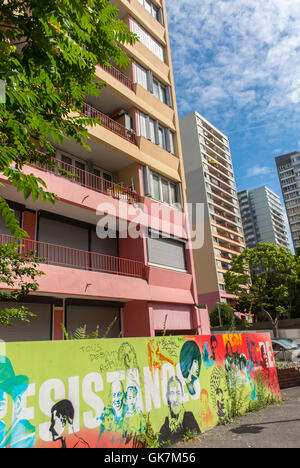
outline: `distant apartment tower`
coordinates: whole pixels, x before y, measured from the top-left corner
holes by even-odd
[[[295,250],[300,249],[300,151],[296,151],[291,153],[279,156],[275,158],[278,173],[286,209],[291,232],[291,234]]]
[[[288,249],[289,245],[288,237],[286,231],[282,204],[279,196],[265,186],[250,190],[245,190],[238,193],[241,214],[245,238],[246,246],[250,248],[256,247],[260,243],[273,243],[278,246],[282,246]]]
[[[240,254],[245,246],[243,231],[228,139],[228,138],[196,111],[180,119],[180,126],[187,190],[187,199],[189,203],[204,203],[204,244],[202,248],[193,249],[196,274],[199,303],[206,303],[210,311],[216,303],[223,302],[231,303],[235,296],[225,291],[224,273],[229,270],[233,256]]]

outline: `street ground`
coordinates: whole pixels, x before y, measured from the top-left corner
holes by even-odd
[[[270,406],[257,412],[250,413],[236,419],[231,423],[224,426],[218,426],[202,434],[195,439],[185,442],[181,442],[173,446],[175,448],[273,448],[300,448],[300,386],[281,390],[281,394],[284,401],[281,405]]]

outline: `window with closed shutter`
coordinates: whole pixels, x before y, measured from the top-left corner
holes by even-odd
[[[148,261],[150,264],[162,266],[186,271],[185,250],[185,243],[183,240],[182,242],[174,239],[166,239],[161,237],[157,238],[153,238],[150,234],[147,240],[148,252]]]

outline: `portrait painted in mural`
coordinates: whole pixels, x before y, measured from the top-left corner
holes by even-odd
[[[126,392],[125,401],[126,405],[123,426],[123,430],[126,435],[140,435],[146,432],[146,428],[142,410],[138,404],[138,391],[139,391],[137,387],[133,385],[128,387]]]
[[[195,341],[190,340],[185,342],[181,349],[180,354],[180,364],[181,372],[186,384],[188,390],[190,395],[194,396],[196,392],[196,387],[195,389],[196,381],[199,379],[201,367],[201,353],[199,347]]]
[[[165,420],[163,425],[160,429],[160,434],[159,438],[160,442],[167,441],[174,443],[183,438],[187,431],[200,433],[200,429],[193,413],[189,411],[185,411],[183,403],[183,387],[181,381],[175,376],[169,379],[167,387],[167,395],[166,395],[169,413]]]
[[[74,408],[72,403],[68,400],[61,400],[52,407],[51,412],[51,424],[49,430],[52,436],[52,440],[58,444],[57,448],[90,448],[88,443],[80,437],[77,436],[74,432],[73,426],[74,416]]]
[[[212,358],[216,364],[220,365],[221,364],[223,360],[222,353],[220,349],[220,345],[216,336],[214,335],[213,334],[210,338],[210,345]]]
[[[120,438],[120,433],[118,433],[119,429],[116,430],[115,419],[115,415],[114,410],[112,406],[108,406],[104,408],[102,413],[99,419],[100,419],[99,435],[96,444],[96,448],[107,448],[115,446],[118,441],[123,442],[123,438],[124,437]]]
[[[7,426],[3,423],[0,426],[1,436],[0,448],[29,448],[34,446],[35,440],[35,427],[28,421],[22,417],[24,402],[24,396],[29,384],[29,378],[23,375],[15,375],[13,367],[9,359],[5,356],[0,356],[0,406],[2,415],[4,415],[8,404],[8,400],[11,399],[13,409],[12,414],[12,419]]]
[[[214,361],[210,345],[207,341],[204,344],[202,352],[203,358],[203,363],[206,369],[207,369],[211,368],[214,364]]]
[[[114,415],[114,419],[115,431],[119,432],[123,431],[123,423],[125,412],[126,407],[125,406],[125,395],[123,382],[120,380],[116,380],[112,382],[109,394],[109,399],[111,403],[113,409]]]

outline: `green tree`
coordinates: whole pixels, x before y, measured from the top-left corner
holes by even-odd
[[[233,329],[235,325],[236,321],[235,310],[229,304],[223,303],[217,303],[210,313],[210,322],[211,326],[215,327],[216,326],[229,326],[229,328]]]
[[[0,170],[17,190],[23,193],[25,200],[31,196],[35,202],[39,197],[44,202],[55,203],[56,194],[48,192],[44,181],[31,174],[25,174],[22,169],[25,164],[38,163],[53,166],[54,144],[68,139],[89,149],[87,127],[100,122],[95,119],[82,114],[85,95],[100,95],[100,89],[106,84],[95,79],[96,65],[110,66],[111,61],[120,66],[126,66],[129,61],[121,46],[125,43],[133,44],[136,39],[124,22],[118,19],[118,9],[107,0],[7,0],[0,3],[0,79],[5,85],[5,102],[0,103]],[[0,212],[14,237],[20,239],[29,236],[20,226],[4,198],[0,196]],[[9,247],[6,255],[15,255]],[[27,262],[32,263],[29,256]]]
[[[285,314],[291,317],[295,309],[295,304],[299,296],[300,272],[300,258],[292,255],[290,251],[282,247],[278,247],[274,244],[261,243],[255,248],[247,248],[239,255],[233,258],[231,269],[225,275],[225,279],[226,289],[236,295],[238,299],[236,308],[242,312],[251,313],[260,318],[265,317],[271,322],[275,336],[278,336],[278,323],[280,318]]]

